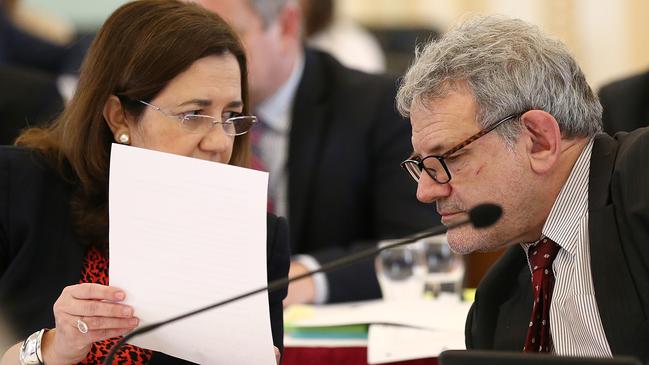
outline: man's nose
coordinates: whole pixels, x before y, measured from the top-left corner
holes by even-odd
[[[444,184],[440,184],[433,179],[424,171],[422,171],[418,184],[417,191],[416,195],[418,200],[424,203],[432,203],[441,198],[448,197],[451,191],[451,187],[448,183]]]

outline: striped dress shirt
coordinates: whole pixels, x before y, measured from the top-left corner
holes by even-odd
[[[612,357],[611,351],[604,332],[595,296],[591,269],[588,224],[588,193],[590,162],[593,140],[584,147],[567,180],[556,199],[542,230],[542,235],[549,238],[561,246],[553,265],[555,283],[550,310],[550,329],[553,347],[551,352],[561,355],[596,357]],[[533,243],[520,244],[526,252]]]

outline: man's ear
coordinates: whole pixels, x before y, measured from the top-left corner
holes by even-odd
[[[119,136],[124,133],[129,134],[129,126],[127,122],[126,113],[118,97],[114,95],[111,95],[106,102],[103,109],[103,115],[106,122],[111,130],[116,142],[119,141]]]
[[[557,166],[561,152],[561,133],[557,120],[550,114],[541,110],[529,110],[521,116],[521,121],[523,125],[523,134],[526,138],[526,150],[532,170],[538,174],[544,174],[550,171]]]
[[[296,3],[288,2],[281,11],[278,16],[277,20],[281,37],[289,43],[287,44],[294,44],[296,39],[298,44],[301,40],[301,12],[299,7]]]

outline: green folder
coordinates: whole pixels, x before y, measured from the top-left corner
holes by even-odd
[[[368,325],[364,324],[337,326],[315,327],[299,327],[286,324],[285,327],[285,331],[293,337],[296,338],[341,339],[367,339],[368,335]]]

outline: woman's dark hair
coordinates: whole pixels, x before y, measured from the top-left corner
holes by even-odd
[[[108,225],[108,184],[110,151],[113,135],[103,116],[104,105],[111,95],[118,95],[121,100],[151,100],[176,76],[187,69],[197,60],[210,55],[232,54],[237,60],[241,71],[241,91],[246,114],[248,106],[247,71],[244,51],[236,35],[225,21],[217,15],[196,5],[172,0],[142,0],[128,3],[119,8],[107,19],[94,40],[82,65],[76,93],[61,115],[48,128],[31,128],[22,133],[16,144],[39,150],[56,168],[63,177],[80,186],[71,203],[72,217],[78,234],[85,244],[97,243],[107,239]],[[230,164],[242,166],[247,164],[249,152],[249,138],[247,134],[235,138]],[[139,103],[123,103],[123,109],[137,120],[145,106]]]

